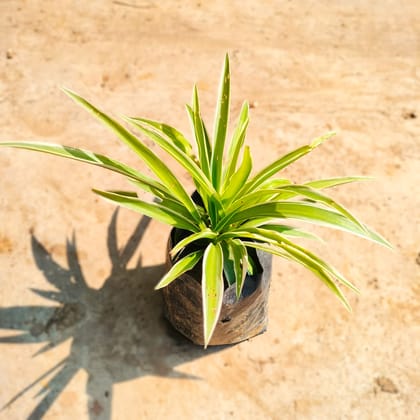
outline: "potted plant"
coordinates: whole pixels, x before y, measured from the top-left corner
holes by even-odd
[[[97,194],[117,204],[139,212],[172,226],[168,249],[168,271],[155,287],[163,290],[166,316],[174,326],[193,341],[204,345],[232,343],[246,339],[265,330],[270,269],[270,259],[266,255],[274,255],[299,263],[314,273],[337,296],[347,309],[351,309],[339,286],[343,285],[358,293],[357,288],[336,269],[316,255],[295,242],[299,237],[315,237],[310,233],[290,226],[288,221],[294,219],[343,230],[384,245],[389,245],[387,241],[359,221],[344,207],[322,192],[324,189],[362,179],[361,177],[345,177],[312,181],[300,185],[276,176],[281,170],[307,154],[333,135],[329,133],[275,160],[265,168],[252,175],[252,155],[249,147],[243,145],[249,120],[249,105],[244,102],[228,148],[226,143],[230,96],[230,80],[229,59],[226,55],[222,72],[213,133],[211,137],[201,117],[197,87],[193,89],[192,105],[187,108],[197,152],[195,156],[192,145],[182,133],[167,124],[143,118],[124,117],[127,123],[157,144],[187,171],[195,184],[196,191],[191,195],[165,163],[137,136],[74,92],[64,89],[65,93],[106,125],[141,158],[157,177],[152,178],[112,158],[81,149],[53,144],[26,142],[7,142],[0,145],[45,152],[99,166],[121,174],[136,187],[150,194],[155,200],[146,201],[139,198],[135,192],[92,190]]]

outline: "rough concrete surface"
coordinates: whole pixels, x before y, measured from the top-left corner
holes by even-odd
[[[255,170],[326,131],[335,130],[338,135],[285,173],[295,181],[346,175],[372,175],[375,180],[336,189],[332,194],[395,245],[393,251],[335,231],[316,229],[330,245],[314,244],[313,248],[339,268],[363,290],[360,296],[348,294],[353,310],[351,315],[309,271],[275,258],[270,299],[270,324],[266,334],[232,347],[206,350],[191,345],[169,330],[161,318],[161,300],[153,288],[163,271],[164,254],[169,228],[123,209],[119,212],[90,192],[90,188],[127,188],[125,180],[99,169],[30,152],[0,149],[0,402],[2,419],[164,419],[415,419],[420,417],[420,176],[420,4],[418,0],[396,1],[207,1],[90,0],[0,1],[0,139],[39,140],[62,143],[101,152],[144,169],[124,145],[61,92],[59,86],[72,88],[114,115],[137,115],[166,121],[190,133],[184,103],[189,102],[194,81],[200,88],[204,118],[211,123],[222,59],[227,50],[231,55],[233,120],[244,98],[250,100],[252,112],[248,138],[254,157]],[[194,189],[183,170],[170,163],[179,177]]]

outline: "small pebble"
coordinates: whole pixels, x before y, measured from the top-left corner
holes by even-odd
[[[393,394],[398,393],[398,389],[394,383],[388,378],[384,376],[382,376],[375,379],[376,384],[377,384],[382,392],[393,393]]]
[[[403,118],[406,119],[415,119],[417,118],[417,114],[413,111],[408,111],[403,113]]]

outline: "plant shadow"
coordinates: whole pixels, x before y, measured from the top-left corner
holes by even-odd
[[[142,217],[126,244],[119,250],[117,243],[118,208],[114,213],[108,228],[107,247],[112,266],[111,272],[100,289],[90,288],[86,282],[77,254],[75,235],[66,244],[68,268],[60,266],[32,233],[31,238],[33,256],[37,266],[55,291],[31,289],[34,293],[54,302],[59,306],[27,306],[0,308],[0,328],[21,331],[18,335],[0,337],[0,344],[13,343],[46,343],[35,355],[43,353],[71,338],[71,349],[68,356],[31,383],[12,398],[0,410],[4,410],[28,391],[38,385],[41,389],[37,395],[41,400],[32,411],[28,419],[42,418],[75,375],[82,369],[86,371],[88,378],[86,388],[89,418],[111,419],[113,384],[135,379],[147,375],[192,379],[200,378],[177,371],[176,366],[220,350],[222,346],[205,350],[192,344],[182,336],[171,329],[162,315],[161,295],[153,290],[154,286],[165,271],[164,265],[142,267],[140,258],[135,268],[128,270],[127,265],[134,255],[150,221],[147,217]],[[54,375],[46,387],[39,385],[49,375]]]

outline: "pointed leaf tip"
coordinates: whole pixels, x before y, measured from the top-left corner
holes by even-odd
[[[322,144],[325,141],[329,139],[337,134],[336,132],[329,132],[313,140],[310,144],[311,149],[312,148],[315,148]]]
[[[60,90],[66,94],[68,96],[72,98],[79,97],[79,95],[74,91],[64,86],[60,86]]]
[[[229,61],[230,63],[229,55],[230,54],[226,53],[225,58],[225,65],[228,69],[229,67]]]

